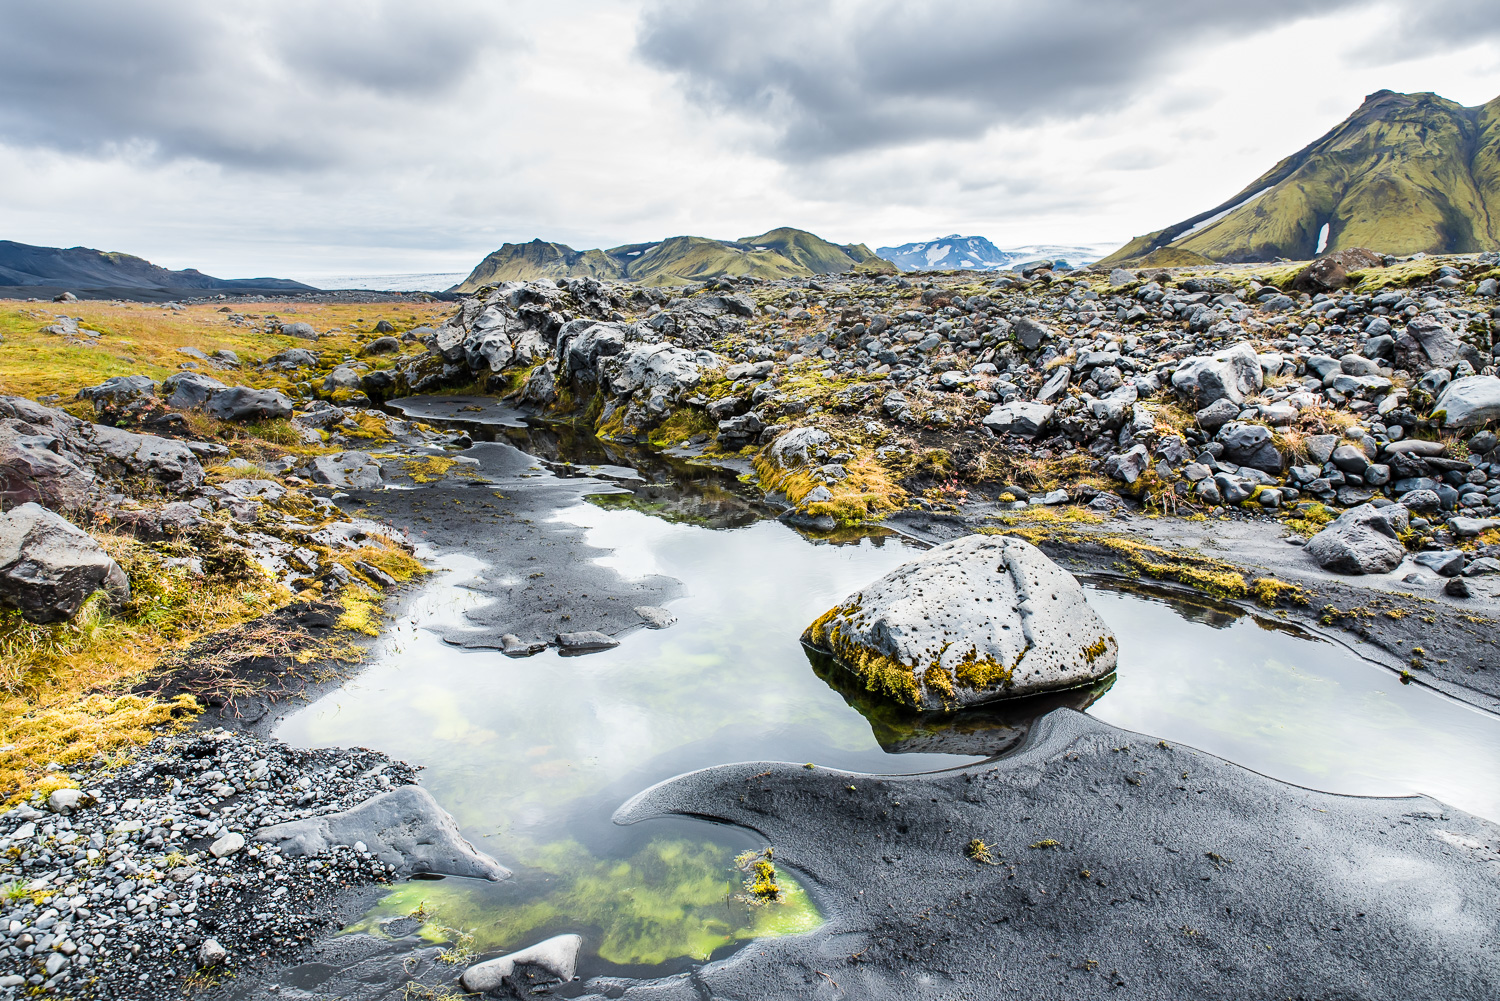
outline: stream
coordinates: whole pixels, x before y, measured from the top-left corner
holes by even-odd
[[[487,570],[480,561],[456,552],[439,556],[437,573],[377,644],[361,675],[285,720],[277,736],[298,746],[363,745],[423,767],[421,779],[475,845],[515,871],[514,879],[495,884],[452,878],[402,882],[354,929],[379,933],[415,912],[429,941],[462,941],[480,954],[518,948],[552,934],[576,930],[586,940],[579,974],[662,975],[726,954],[755,937],[808,931],[820,922],[816,890],[784,872],[785,901],[756,907],[742,900],[735,855],[764,846],[751,832],[679,816],[621,828],[609,819],[620,803],[647,786],[692,769],[733,761],[778,760],[878,773],[940,770],[1003,753],[1022,738],[1031,719],[1061,704],[1085,710],[1108,723],[1225,758],[1280,780],[1339,794],[1389,796],[1422,793],[1495,821],[1500,815],[1500,719],[1394,675],[1333,643],[1264,617],[1161,589],[1085,579],[1091,602],[1120,639],[1118,675],[1092,689],[953,717],[913,716],[880,704],[859,691],[838,668],[807,655],[797,639],[807,624],[842,598],[920,553],[918,545],[882,529],[831,541],[812,539],[762,515],[727,476],[697,472],[627,494],[609,493],[554,513],[557,520],[584,527],[601,564],[629,578],[659,573],[683,582],[683,596],[667,605],[678,621],[667,629],[629,631],[614,650],[566,658],[553,649],[526,659],[447,645],[432,630],[485,600],[464,586]],[[493,435],[555,462],[642,468],[664,460],[564,431],[496,426]]]

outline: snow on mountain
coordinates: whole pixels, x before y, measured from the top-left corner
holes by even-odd
[[[980,270],[999,270],[1041,259],[1064,261],[1074,268],[1093,262],[1102,255],[1096,247],[1069,245],[1030,245],[1006,249],[998,248],[985,237],[953,234],[936,239],[877,249],[876,253],[904,271],[929,270],[959,270],[969,268]]]

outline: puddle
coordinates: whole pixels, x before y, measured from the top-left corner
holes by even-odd
[[[688,770],[731,761],[762,759],[805,762],[869,772],[915,772],[947,767],[1004,750],[1022,739],[1035,714],[1065,704],[1117,725],[1202,749],[1287,781],[1338,793],[1388,795],[1422,792],[1490,819],[1500,819],[1500,720],[1395,676],[1339,647],[1215,605],[1090,583],[1090,599],[1121,640],[1119,673],[1094,688],[950,718],[911,716],[867,699],[832,665],[807,656],[797,639],[805,625],[841,598],[914,556],[918,550],[899,536],[863,537],[842,544],[815,542],[761,515],[724,475],[702,471],[684,487],[673,464],[643,464],[637,455],[542,428],[503,433],[553,439],[539,454],[551,463],[632,467],[644,481],[632,495],[614,495],[561,511],[557,518],[586,527],[589,543],[607,551],[598,561],[628,576],[663,574],[683,582],[685,595],[668,605],[679,621],[667,630],[631,632],[618,649],[566,659],[552,651],[524,660],[446,645],[428,629],[484,599],[463,586],[484,568],[478,561],[453,555],[421,604],[386,636],[359,678],[287,720],[278,736],[296,745],[367,745],[424,767],[422,780],[477,845],[517,873],[500,885],[452,879],[403,883],[358,927],[373,930],[418,911],[430,938],[463,941],[486,954],[570,930],[585,935],[582,974],[663,974],[730,951],[752,937],[808,930],[819,922],[815,901],[785,872],[785,902],[756,908],[744,902],[734,856],[762,846],[747,832],[680,817],[617,828],[608,819],[618,804],[648,785]]]

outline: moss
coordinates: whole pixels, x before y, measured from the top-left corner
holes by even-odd
[[[1013,675],[1013,666],[1003,665],[991,658],[978,656],[977,648],[972,647],[961,657],[954,671],[957,682],[970,690],[985,690],[1009,684]]]
[[[1259,603],[1264,606],[1273,608],[1285,602],[1303,605],[1308,603],[1308,595],[1304,588],[1287,582],[1268,577],[1261,577],[1253,580],[1250,585],[1250,591]]]
[[[773,861],[773,848],[768,848],[758,851],[748,851],[736,857],[735,865],[744,875],[743,883],[744,892],[739,899],[756,907],[784,901],[784,893],[777,881],[777,874]]]
[[[860,646],[844,636],[835,621],[848,611],[844,606],[836,606],[813,622],[803,634],[803,642],[832,654],[843,667],[864,681],[867,690],[915,708],[922,707],[921,686],[911,668],[893,659]]]
[[[671,448],[682,444],[695,435],[703,433],[714,434],[717,430],[717,424],[706,412],[690,407],[684,407],[675,411],[656,428],[649,433],[648,439],[652,445],[661,448]]]
[[[413,481],[424,484],[435,482],[444,478],[452,467],[458,464],[458,460],[448,456],[435,455],[420,459],[407,459],[401,464]]]
[[[848,474],[843,480],[825,484],[813,479],[809,468],[784,469],[768,458],[765,452],[755,456],[753,463],[761,488],[767,492],[780,491],[795,505],[801,505],[806,495],[819,485],[826,486],[832,496],[830,500],[807,504],[805,510],[814,515],[829,515],[840,527],[849,527],[878,519],[901,508],[907,494],[892,478],[889,472],[866,450],[860,450],[856,458],[844,464]]]
[[[343,611],[337,622],[339,628],[372,636],[378,636],[382,615],[382,609],[378,595],[362,585],[350,584],[343,589],[339,598]]]

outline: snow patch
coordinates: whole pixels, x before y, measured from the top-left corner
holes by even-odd
[[[1271,190],[1273,186],[1269,186],[1254,193],[1238,203],[1198,223],[1186,232],[1175,238],[1173,242],[1184,239],[1197,233],[1216,223],[1232,212],[1253,202]]]
[[[1327,246],[1330,233],[1330,223],[1325,223],[1322,227],[1320,231],[1316,248],[1315,254],[1319,255],[1323,254]]]

